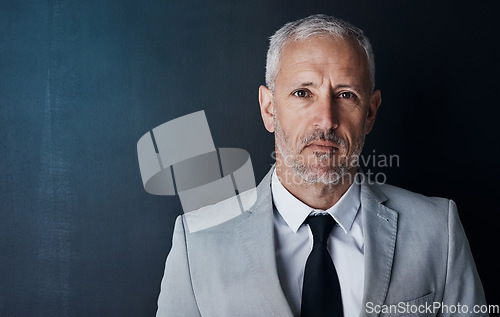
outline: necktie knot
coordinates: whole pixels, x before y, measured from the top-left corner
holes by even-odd
[[[322,243],[326,243],[328,239],[330,233],[332,229],[336,222],[330,215],[319,215],[317,216],[310,216],[306,219],[306,223],[310,226],[313,236],[313,243],[315,244]]]

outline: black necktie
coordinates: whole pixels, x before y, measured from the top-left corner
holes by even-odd
[[[329,215],[322,215],[318,216],[309,216],[306,220],[310,227],[313,235],[313,248],[307,260],[305,268],[302,294],[301,317],[326,317],[343,316],[343,312],[339,280],[334,265],[327,248],[327,243],[328,237],[332,229],[335,224],[335,220]]]

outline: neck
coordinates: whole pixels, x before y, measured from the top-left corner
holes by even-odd
[[[355,179],[356,169],[352,168],[337,182],[330,184],[325,184],[320,182],[316,183],[309,182],[300,177],[294,170],[287,165],[281,157],[277,157],[276,164],[276,170],[278,178],[282,184],[291,194],[304,203],[314,209],[326,210],[330,208],[339,201],[349,188]]]

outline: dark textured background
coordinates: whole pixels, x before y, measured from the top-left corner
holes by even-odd
[[[364,29],[373,42],[377,64],[377,87],[382,89],[383,102],[374,132],[367,138],[366,154],[400,155],[400,167],[379,169],[388,175],[388,182],[422,193],[453,198],[457,203],[490,304],[500,304],[498,261],[498,168],[499,85],[498,8],[493,1],[258,1],[235,3],[231,1],[125,1],[30,0],[0,2],[0,316],[153,316],[174,220],[181,208],[177,197],[150,196],[143,189],[136,156],[136,141],[147,131],[164,122],[198,110],[205,110],[216,146],[248,149],[259,181],[272,163],[273,138],[261,124],[256,88],[263,83],[267,38],[283,23],[317,12],[337,15]]]

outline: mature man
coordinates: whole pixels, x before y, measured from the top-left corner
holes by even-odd
[[[376,316],[380,315],[443,316],[458,315],[468,309],[468,316],[481,316],[473,311],[474,305],[485,304],[482,287],[453,201],[440,198],[430,198],[388,185],[376,185],[361,181],[356,162],[364,143],[364,137],[372,129],[381,100],[381,92],[374,89],[374,59],[370,43],[361,30],[339,19],[322,15],[315,15],[285,25],[271,37],[266,69],[266,86],[259,87],[259,97],[262,119],[267,130],[275,134],[277,162],[257,188],[257,201],[249,210],[226,222],[198,232],[189,232],[183,216],[178,218],[175,226],[172,249],[168,257],[158,303],[158,316]],[[224,202],[198,211],[197,221],[202,221],[207,209],[223,210],[231,207]]]

